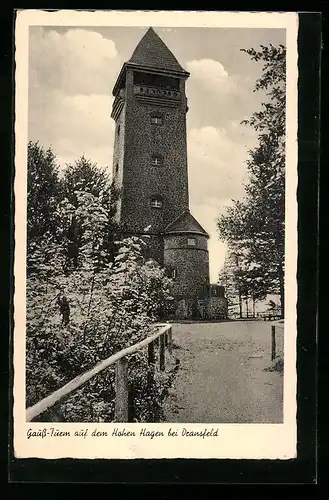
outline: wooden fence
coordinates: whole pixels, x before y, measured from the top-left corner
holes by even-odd
[[[40,415],[53,408],[54,419],[58,413],[56,409],[61,404],[85,383],[114,364],[116,365],[115,386],[115,420],[118,422],[128,422],[128,356],[134,354],[139,351],[148,346],[148,362],[149,366],[153,365],[157,362],[155,354],[155,343],[158,343],[159,349],[158,363],[161,371],[165,370],[165,352],[167,347],[170,354],[172,351],[172,324],[155,324],[154,327],[157,331],[142,341],[134,345],[124,349],[104,360],[88,371],[76,377],[65,385],[26,410],[26,422],[32,421]]]

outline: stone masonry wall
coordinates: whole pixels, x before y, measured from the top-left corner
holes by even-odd
[[[208,300],[206,307],[205,313],[206,315],[206,319],[227,319],[228,315],[228,308],[227,299],[222,297],[210,297]]]
[[[187,149],[186,144],[186,112],[185,83],[181,81],[181,100],[176,108],[146,104],[139,102],[134,94],[133,72],[128,69],[126,77],[124,127],[124,140],[118,144],[119,156],[123,156],[123,189],[121,205],[121,221],[127,228],[137,231],[142,231],[151,224],[151,232],[161,231],[188,207]],[[155,195],[161,195],[163,199],[163,209],[150,208],[150,198]],[[151,124],[150,116],[154,112],[160,112],[163,117],[163,125],[157,125]],[[152,165],[152,155],[159,155],[163,156],[163,165],[159,166]]]
[[[172,292],[175,297],[188,297],[193,298],[204,285],[209,284],[209,259],[207,247],[207,239],[204,235],[184,234],[182,235],[165,235],[164,244],[164,263],[165,267],[174,268],[177,274],[173,284]],[[189,247],[187,243],[188,238],[195,238],[196,242],[196,247]]]

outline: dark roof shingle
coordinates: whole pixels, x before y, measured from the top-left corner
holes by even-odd
[[[186,72],[166,45],[153,29],[154,28],[149,28],[135,49],[128,63],[160,69],[182,72]]]
[[[167,226],[165,230],[165,234],[176,233],[201,233],[208,237],[210,236],[199,223],[192,215],[189,210],[186,210],[172,222]]]

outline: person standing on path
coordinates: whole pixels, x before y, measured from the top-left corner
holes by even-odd
[[[70,316],[70,308],[69,303],[64,293],[64,289],[62,288],[61,288],[57,298],[57,303],[59,306],[60,312],[62,316],[62,325],[64,325],[65,326],[69,324]]]

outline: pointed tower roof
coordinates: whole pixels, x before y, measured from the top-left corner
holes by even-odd
[[[122,84],[127,68],[136,68],[148,70],[148,71],[157,73],[177,75],[186,79],[191,74],[185,70],[184,70],[170,50],[154,30],[153,28],[149,28],[138,44],[131,57],[128,61],[124,63],[119,74],[113,89],[112,93],[115,97]]]
[[[133,53],[128,63],[146,67],[162,69],[179,72],[185,72],[185,71],[169,49],[152,27],[150,27],[140,41]]]
[[[209,235],[199,223],[192,215],[189,210],[186,210],[172,222],[167,226],[164,232],[166,234],[188,233],[201,234],[209,238]]]

